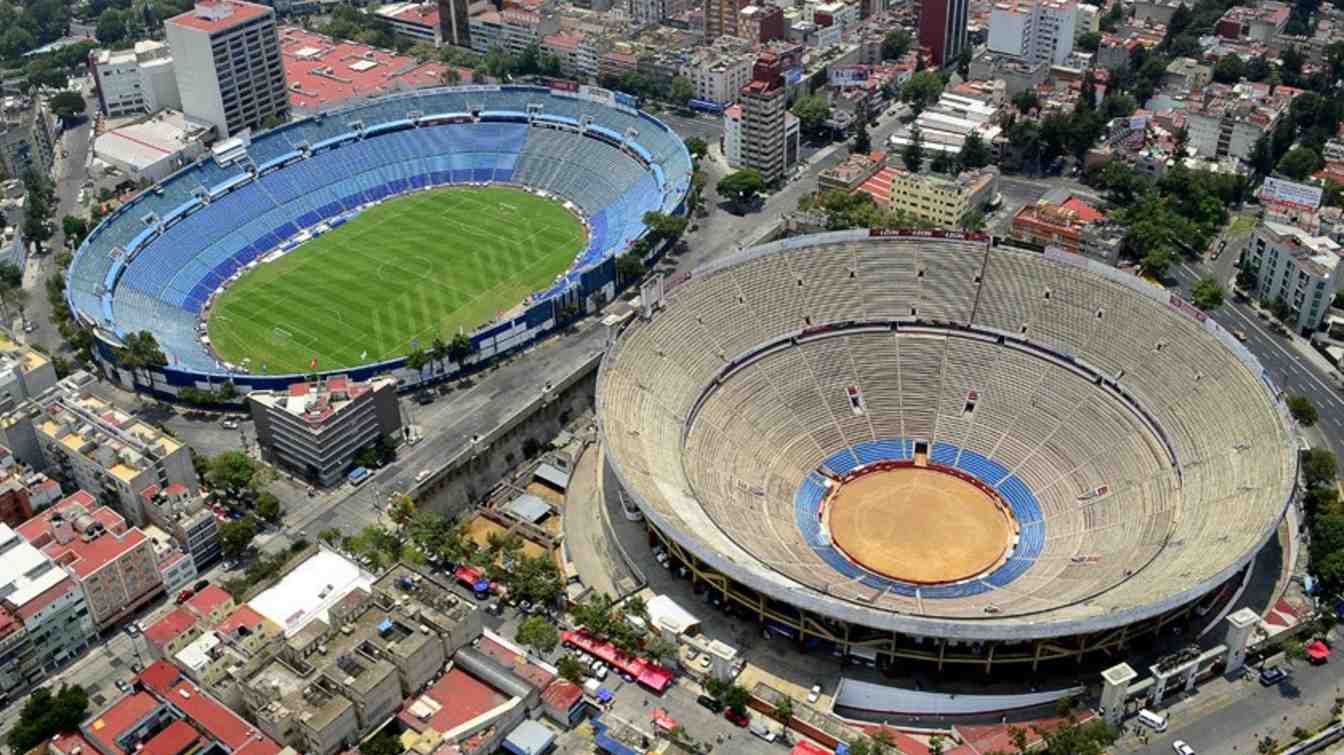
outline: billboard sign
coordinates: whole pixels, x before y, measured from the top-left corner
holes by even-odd
[[[1318,187],[1270,177],[1264,179],[1260,194],[1260,200],[1291,204],[1315,209],[1319,208],[1322,198],[1322,189]]]
[[[829,68],[829,81],[832,86],[838,87],[857,86],[866,83],[868,76],[868,67],[861,65],[836,65]]]

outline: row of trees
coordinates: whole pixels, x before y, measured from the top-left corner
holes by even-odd
[[[571,608],[571,614],[576,624],[583,627],[593,636],[609,642],[627,654],[647,656],[654,659],[673,657],[677,651],[677,645],[662,638],[659,634],[643,629],[629,618],[637,618],[644,627],[650,626],[647,608],[643,600],[637,596],[629,598],[617,605],[609,595],[602,593],[590,595],[586,601]]]
[[[445,361],[462,365],[472,352],[472,346],[469,338],[464,333],[458,333],[446,342],[442,337],[436,336],[428,347],[417,345],[407,356],[406,367],[419,371],[432,364],[437,372],[445,371]]]

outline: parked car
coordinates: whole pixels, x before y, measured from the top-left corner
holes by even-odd
[[[192,597],[195,591],[187,589],[180,592],[177,596],[175,601],[178,605],[184,603]]]
[[[196,582],[192,589],[195,593],[205,589],[210,584],[209,580],[203,579]]]
[[[605,664],[598,662],[591,671],[591,676],[600,681],[605,680],[608,674],[608,669]]]
[[[821,685],[813,685],[809,691],[807,698],[807,703],[816,703],[821,694]]]
[[[1267,687],[1276,685],[1286,679],[1288,675],[1283,669],[1277,666],[1262,669],[1260,673],[1260,683]]]
[[[129,694],[132,689],[130,685],[123,679],[116,679],[115,685],[120,692]]]
[[[749,715],[739,713],[731,708],[724,709],[724,718],[739,727],[746,728],[750,723],[750,719]]]
[[[723,709],[723,703],[713,697],[706,695],[699,695],[696,700],[699,705],[715,713],[720,713]]]
[[[1182,740],[1176,740],[1172,746],[1173,750],[1179,755],[1196,755],[1195,750],[1188,744]]]

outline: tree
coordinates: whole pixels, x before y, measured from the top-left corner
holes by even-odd
[[[125,347],[119,351],[118,356],[122,366],[134,373],[145,372],[152,369],[162,367],[167,364],[167,358],[159,347],[154,335],[148,331],[128,334],[124,339]],[[137,392],[139,388],[138,380],[135,385]],[[148,378],[144,381],[149,382]]]
[[[532,647],[541,653],[548,653],[555,648],[559,641],[559,634],[555,626],[541,616],[530,616],[522,622],[517,631],[515,638],[519,643]]]
[[[388,517],[400,528],[406,528],[415,517],[417,508],[413,499],[408,495],[400,495],[387,508]]]
[[[925,70],[914,73],[903,90],[902,99],[910,104],[917,115],[927,106],[937,101],[943,90],[945,83],[940,74],[935,70]]]
[[[898,29],[889,33],[883,38],[882,49],[882,56],[884,60],[897,60],[904,56],[909,50],[912,44],[912,36],[910,32],[904,29]]]
[[[792,718],[795,710],[792,698],[784,695],[774,707],[774,713],[776,718],[787,725]]]
[[[639,258],[637,254],[631,253],[618,256],[616,260],[616,271],[618,282],[622,285],[643,275],[645,271],[645,267],[643,263]]]
[[[449,340],[447,348],[447,358],[451,361],[459,365],[459,367],[463,365],[472,352],[472,345],[469,337],[464,334],[459,332]]]
[[[1203,276],[1192,287],[1192,296],[1194,305],[1203,311],[1211,311],[1219,307],[1224,303],[1225,291],[1214,276]]]
[[[1320,168],[1322,161],[1319,153],[1310,147],[1298,146],[1289,150],[1279,161],[1276,167],[1277,171],[1290,178],[1301,180],[1306,178]]]
[[[1301,454],[1301,471],[1305,482],[1309,487],[1333,484],[1337,474],[1336,459],[1333,453],[1325,449],[1311,448]],[[1290,411],[1292,411],[1292,404],[1290,398]]]
[[[1246,65],[1236,53],[1229,53],[1219,58],[1215,65],[1212,74],[1214,81],[1229,85],[1239,83],[1246,75]]]
[[[669,87],[669,95],[671,102],[680,106],[685,106],[695,95],[695,88],[692,82],[688,79],[682,76],[677,76],[672,78]]]
[[[49,99],[48,104],[53,114],[64,122],[84,114],[86,103],[83,97],[76,92],[66,90],[58,93]]]
[[[84,219],[70,215],[65,215],[62,221],[62,229],[68,245],[72,247],[78,247],[88,233],[88,224]]]
[[[1292,416],[1297,422],[1305,427],[1312,427],[1318,420],[1318,412],[1308,397],[1301,395],[1293,395],[1288,398],[1286,403]]]
[[[831,116],[831,106],[825,97],[817,95],[807,95],[798,98],[790,110],[799,120],[799,126],[802,131],[812,134],[819,134],[825,127],[827,122]]]
[[[105,45],[114,46],[124,41],[128,37],[127,20],[127,15],[124,11],[114,8],[108,8],[99,15],[96,23],[95,34],[99,42]]]
[[[422,371],[424,367],[430,363],[431,359],[430,354],[422,347],[417,346],[406,356],[406,367],[414,370],[418,372]]]
[[[986,225],[984,213],[978,209],[970,209],[963,214],[960,219],[960,226],[966,230],[978,232],[983,231]]]
[[[868,131],[867,122],[863,120],[859,120],[855,127],[854,137],[851,146],[851,152],[857,154],[867,154],[871,152],[871,139]]]
[[[449,349],[447,343],[439,336],[435,336],[428,350],[432,359],[437,366],[437,371],[441,372],[443,368],[443,362],[449,357]]]
[[[1147,275],[1159,280],[1164,278],[1175,260],[1171,252],[1164,248],[1157,248],[1147,253],[1140,261],[1140,268]]]
[[[955,173],[957,168],[956,163],[952,156],[947,152],[940,149],[935,152],[929,166],[930,171],[937,173]]]
[[[966,137],[958,157],[958,161],[963,169],[972,170],[980,168],[989,164],[991,157],[988,147],[984,143],[978,131],[973,130]]]
[[[586,667],[574,657],[569,655],[565,655],[558,660],[556,666],[560,676],[569,681],[576,684],[581,684],[584,679]]]
[[[1088,52],[1095,53],[1098,49],[1103,36],[1098,32],[1088,32],[1078,38],[1074,46],[1079,49]]]
[[[222,554],[228,559],[235,559],[240,557],[250,546],[257,533],[257,527],[255,519],[250,515],[237,520],[224,523],[220,526],[220,538]]]
[[[734,172],[720,179],[716,187],[717,193],[726,198],[732,203],[740,207],[765,188],[765,182],[758,170],[746,168]]]
[[[6,738],[11,752],[20,753],[28,752],[55,734],[71,731],[77,731],[87,714],[89,699],[84,689],[78,685],[63,685],[55,695],[50,687],[40,687],[32,692],[23,706],[18,720]]]
[[[697,160],[707,155],[709,151],[709,145],[703,138],[697,137],[691,137],[685,140],[685,145],[692,158]]]
[[[1012,103],[1023,116],[1029,113],[1040,106],[1039,99],[1034,90],[1027,89],[1019,93],[1012,98]]]
[[[910,142],[905,147],[902,154],[902,158],[906,168],[912,172],[918,172],[924,161],[924,155],[921,131],[917,125],[910,128]]]
[[[282,511],[281,503],[277,497],[269,492],[263,492],[258,497],[255,506],[255,510],[258,516],[263,520],[270,523],[276,523],[279,521]]]
[[[206,480],[211,488],[224,489],[235,494],[250,487],[253,478],[256,473],[257,466],[253,459],[241,451],[227,451],[216,456],[209,460]]]
[[[359,751],[365,755],[400,755],[404,750],[396,736],[387,730],[383,730],[359,744]]]
[[[751,697],[749,692],[744,688],[735,684],[731,684],[723,691],[722,701],[724,705],[739,715],[745,715],[747,707]]]

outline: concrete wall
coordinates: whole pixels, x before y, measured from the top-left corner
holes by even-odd
[[[471,508],[525,460],[524,448],[530,440],[543,447],[575,417],[592,408],[599,356],[593,356],[567,377],[553,385],[553,390],[544,396],[539,395],[472,446],[460,451],[410,493],[419,506],[454,517]]]

